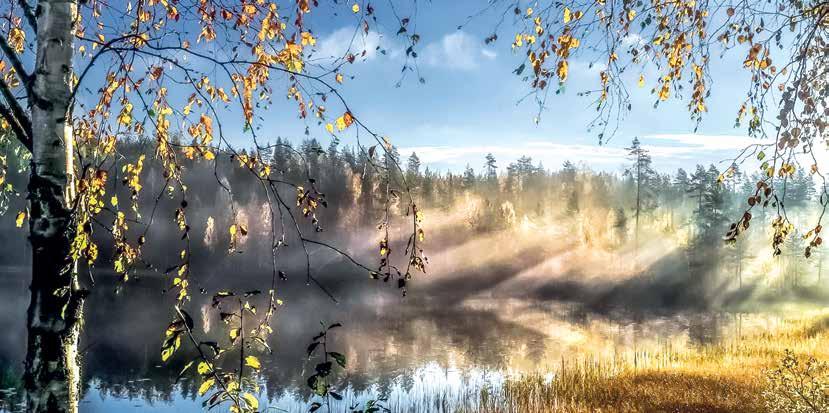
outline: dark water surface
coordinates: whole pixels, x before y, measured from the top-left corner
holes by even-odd
[[[479,296],[454,302],[425,300],[414,292],[404,299],[393,287],[373,282],[347,295],[348,299],[336,304],[314,289],[299,281],[278,312],[271,343],[273,354],[260,356],[263,366],[260,376],[263,392],[259,395],[263,411],[305,412],[314,399],[304,383],[316,363],[307,361],[304,350],[322,323],[340,322],[345,326],[334,330],[330,349],[343,353],[348,358],[348,368],[338,376],[338,386],[345,399],[331,410],[344,411],[355,402],[383,396],[386,406],[396,412],[452,411],[457,406],[473,408],[482,391],[497,389],[508,376],[526,373],[551,374],[562,363],[585,357],[615,357],[628,352],[657,352],[666,348],[681,348],[719,340],[734,330],[733,315],[695,315],[627,316],[614,319],[582,311],[569,304]],[[174,381],[191,352],[184,345],[167,365],[160,362],[160,348],[166,325],[171,318],[172,298],[163,294],[164,279],[148,276],[128,284],[116,294],[114,277],[100,277],[86,306],[86,320],[81,343],[83,382],[82,412],[195,412],[204,410],[196,391],[199,383],[189,377]],[[14,387],[22,366],[26,346],[25,311],[28,304],[28,279],[22,271],[8,270],[0,272],[0,363],[2,388]],[[209,295],[196,295],[187,308],[196,320],[197,331],[209,337],[226,333],[215,312],[209,308]],[[13,389],[1,396],[6,404],[18,402]]]

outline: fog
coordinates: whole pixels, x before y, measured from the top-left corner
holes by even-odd
[[[696,173],[659,174],[648,167],[647,174],[608,174],[570,163],[548,169],[525,158],[502,168],[490,159],[480,172],[470,168],[461,174],[423,169],[416,157],[372,159],[363,151],[306,141],[299,149],[309,167],[306,175],[300,160],[275,151],[270,160],[286,181],[303,183],[310,175],[329,203],[316,214],[324,231],[317,232],[312,222],[297,213],[298,229],[308,238],[333,246],[367,268],[378,268],[383,231],[378,229],[388,206],[391,261],[405,268],[405,248],[411,229],[406,202],[385,192],[383,183],[408,184],[423,216],[426,273],[413,273],[404,296],[394,279],[384,282],[333,249],[317,244],[306,244],[311,274],[323,288],[308,280],[305,254],[295,228],[286,224],[285,244],[273,258],[273,248],[282,230],[259,181],[232,159],[221,159],[215,167],[193,162],[185,178],[193,298],[183,307],[194,317],[201,336],[220,340],[224,331],[209,301],[217,291],[268,291],[275,279],[276,295],[281,301],[274,324],[273,353],[265,371],[271,400],[287,388],[309,398],[303,382],[308,366],[304,349],[321,322],[345,324],[334,343],[344,347],[350,360],[348,384],[356,394],[375,384],[388,387],[427,362],[499,369],[542,365],[586,346],[600,353],[650,340],[705,340],[724,333],[737,315],[819,303],[827,297],[822,275],[823,254],[817,250],[806,260],[802,235],[793,234],[778,257],[772,254],[770,225],[774,211],[757,212],[751,228],[729,245],[722,240],[732,221],[742,216],[746,197],[753,193],[754,178],[729,169],[731,179],[717,184],[719,172],[715,166],[700,166]],[[158,350],[176,298],[169,292],[180,253],[187,246],[174,222],[174,212],[182,203],[181,193],[169,196],[156,164],[149,156],[137,202],[141,217],[129,210],[129,192],[114,176],[109,179],[131,221],[128,239],[146,236],[140,260],[130,267],[126,278],[112,271],[113,250],[105,224],[115,218],[111,207],[102,212],[94,234],[101,251],[94,267],[81,269],[81,283],[90,290],[82,339],[85,385],[108,393],[135,392],[135,397],[169,399],[178,391],[187,397],[196,393],[192,380],[177,389],[176,376],[186,357],[180,357],[162,369]],[[5,371],[19,372],[24,355],[29,253],[24,230],[3,219],[0,256],[2,291],[2,365]],[[803,227],[815,217],[809,201],[815,192],[809,176],[799,175],[801,194],[792,189],[787,213]],[[235,223],[248,229],[232,248],[228,228]],[[278,192],[292,207],[297,190],[287,185]],[[402,169],[373,170],[372,165],[402,164]],[[8,211],[22,210],[23,199],[14,199]],[[147,143],[135,142],[128,150],[147,151]],[[149,384],[134,381],[149,376]]]

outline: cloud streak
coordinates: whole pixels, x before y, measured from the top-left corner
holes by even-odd
[[[481,43],[472,36],[462,31],[458,31],[443,36],[439,41],[433,42],[425,46],[421,54],[422,61],[430,66],[437,67],[441,67],[458,70],[472,70],[478,68],[483,59],[490,60],[495,59],[498,55],[493,51],[489,50],[482,47]]]
[[[654,141],[671,142],[677,145],[684,146],[691,150],[696,150],[700,149],[707,150],[737,150],[745,148],[752,145],[761,144],[770,144],[771,140],[762,140],[753,138],[743,135],[716,135],[694,134],[653,134],[644,136],[645,139]]]
[[[615,170],[628,161],[628,154],[624,146],[600,146],[596,144],[572,144],[541,140],[534,140],[517,137],[508,144],[468,145],[453,146],[449,145],[426,145],[400,147],[400,153],[406,155],[415,152],[424,164],[442,168],[456,169],[468,164],[475,167],[483,163],[484,156],[491,152],[504,165],[522,156],[529,156],[548,167],[556,168],[566,160],[581,162],[596,169],[607,170]],[[643,146],[649,150],[657,167],[688,167],[697,163],[717,163],[733,155],[747,146],[766,142],[738,135],[668,134],[653,134],[643,136]]]
[[[334,60],[342,58],[348,53],[352,53],[359,58],[366,60],[372,60],[377,56],[378,48],[383,48],[387,46],[382,36],[373,30],[366,33],[353,27],[343,27],[320,39],[314,50],[313,57],[325,60]]]
[[[490,153],[503,160],[513,160],[523,156],[532,156],[534,160],[543,162],[548,165],[557,161],[562,162],[567,159],[576,160],[582,160],[610,165],[616,164],[623,160],[626,154],[623,149],[588,145],[582,145],[560,144],[548,142],[527,142],[523,144],[510,146],[492,145],[466,146],[415,146],[403,147],[399,149],[401,154],[417,153],[421,161],[427,164],[439,164],[461,166],[468,163],[472,165],[483,162],[484,156]]]

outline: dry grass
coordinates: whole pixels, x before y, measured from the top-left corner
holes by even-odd
[[[534,375],[511,379],[495,392],[482,391],[478,405],[473,410],[483,412],[695,412],[747,413],[767,411],[762,393],[767,387],[767,371],[778,364],[786,348],[801,356],[812,356],[822,360],[829,360],[829,336],[826,331],[829,321],[829,314],[821,313],[779,323],[773,328],[763,327],[737,338],[726,340],[718,344],[699,346],[680,351],[664,350],[655,354],[633,353],[608,360],[584,358],[578,360],[562,361],[552,378]]]

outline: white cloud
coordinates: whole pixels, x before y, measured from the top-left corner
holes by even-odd
[[[623,149],[594,145],[585,145],[563,144],[548,142],[531,141],[521,144],[508,146],[492,145],[460,146],[420,146],[404,147],[399,149],[401,154],[417,153],[422,162],[426,164],[441,164],[453,166],[474,165],[482,163],[486,154],[491,153],[504,164],[511,162],[522,156],[531,156],[536,162],[540,161],[549,167],[557,168],[564,160],[583,161],[613,166],[624,160],[626,153]]]
[[[690,151],[707,150],[711,151],[726,150],[741,150],[751,145],[760,144],[768,144],[772,142],[768,140],[761,140],[742,135],[715,135],[693,134],[655,134],[644,136],[644,139],[658,141],[674,142],[677,146],[668,146],[668,148],[676,148]]]
[[[482,48],[481,51],[482,56],[488,59],[494,59],[497,57],[497,53],[494,51],[488,49]]]
[[[445,35],[441,40],[429,44],[425,46],[421,54],[422,61],[430,66],[443,67],[460,70],[469,70],[477,68],[481,58],[493,59],[498,55],[494,52],[483,48],[478,40],[463,31],[458,31]]]
[[[621,39],[624,46],[634,46],[632,45],[640,46],[644,44],[643,38],[639,35],[635,33],[629,33]]]
[[[466,145],[462,146],[436,145],[408,146],[399,148],[401,154],[407,155],[415,151],[425,164],[440,168],[459,169],[468,164],[476,167],[481,165],[486,154],[491,153],[498,159],[500,165],[505,165],[522,156],[531,156],[535,162],[540,161],[549,168],[557,168],[566,160],[582,162],[598,170],[616,170],[627,162],[628,152],[625,148],[629,143],[616,140],[613,146],[584,143],[561,143],[565,140],[550,141],[524,136],[515,136],[505,144]],[[671,134],[655,134],[643,136],[643,146],[650,151],[657,169],[670,171],[677,167],[689,168],[698,163],[705,164],[712,163],[717,164],[751,144],[768,143],[744,136],[733,135]],[[449,136],[464,137],[464,133],[444,127],[430,128],[432,137]],[[482,141],[488,141],[481,136]]]
[[[323,59],[337,59],[342,58],[349,52],[359,57],[359,59],[370,60],[376,57],[378,51],[378,47],[384,47],[384,39],[380,34],[374,31],[364,32],[360,29],[356,29],[353,27],[343,27],[320,39],[314,49],[313,57]],[[361,56],[364,50],[366,56]]]
[[[371,60],[377,57],[379,50],[385,50],[391,59],[402,59],[404,51],[402,46],[374,31],[366,33],[353,27],[342,27],[319,39],[317,45],[313,48],[312,59],[318,59],[324,61],[330,61],[343,58],[349,52],[354,54],[360,60]],[[497,52],[484,48],[481,43],[472,36],[462,31],[457,31],[444,36],[439,40],[428,44],[419,52],[420,61],[430,66],[447,68],[459,70],[471,70],[477,68],[482,60],[493,60],[497,58]]]
[[[592,62],[581,60],[574,60],[576,59],[570,61],[569,66],[569,73],[574,76],[588,75],[588,77],[595,78],[598,82],[598,74],[603,71],[607,70],[607,65],[604,63],[600,63]]]

